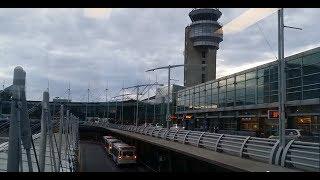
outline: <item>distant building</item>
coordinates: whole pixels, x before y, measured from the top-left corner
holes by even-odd
[[[197,8],[192,10],[189,14],[189,16],[192,22],[190,25],[185,28],[185,41],[184,60],[184,64],[189,66],[184,66],[184,86],[188,87],[202,83],[207,81],[216,79],[216,53],[219,48],[219,44],[223,39],[221,27],[222,27],[218,22],[218,20],[222,14],[217,8]]]
[[[188,87],[182,90],[178,91],[176,111],[180,118],[191,129],[213,130],[215,128],[227,131],[247,131],[254,132],[263,137],[266,137],[278,131],[278,118],[268,118],[268,110],[278,110],[278,61],[274,61],[266,64],[249,69],[214,80],[208,81],[195,86]],[[310,134],[320,132],[320,47],[299,53],[285,58],[286,80],[286,104],[287,128],[296,128],[301,129]]]
[[[157,103],[161,103],[166,102],[164,103],[168,102],[168,86],[163,86],[161,87],[156,90],[155,101]],[[170,103],[176,99],[176,94],[179,90],[184,89],[184,86],[176,85],[177,84],[172,84],[170,87]]]
[[[59,97],[55,97],[53,100],[54,103],[64,103],[71,102],[71,100],[65,99],[60,99]]]

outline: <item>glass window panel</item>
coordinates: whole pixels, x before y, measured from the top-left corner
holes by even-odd
[[[221,93],[220,95],[219,93],[219,99],[223,99],[227,96],[226,95],[225,93]]]
[[[309,85],[303,87],[304,90],[311,90],[320,89],[320,82],[319,84]]]
[[[274,95],[278,94],[278,91],[276,90],[274,91],[270,91],[270,95]]]
[[[200,106],[205,106],[205,97],[200,97]]]
[[[317,74],[306,76],[303,77],[303,84],[306,85],[320,83],[320,73],[318,74]]]
[[[205,94],[207,93],[203,90],[204,91],[200,91],[200,97],[207,95]]]
[[[223,86],[226,85],[226,80],[223,80],[219,81],[219,86]]]
[[[218,94],[218,88],[213,88],[212,90],[212,94]]]
[[[240,75],[236,76],[236,82],[245,81],[245,74]]]
[[[247,80],[246,83],[246,88],[249,89],[254,89],[256,85],[256,79],[250,79],[252,80]]]
[[[223,100],[219,100],[219,107],[225,107],[226,105],[225,101]]]
[[[227,91],[231,91],[234,90],[235,86],[234,88],[234,84],[229,84],[231,85],[227,85]]]
[[[278,90],[278,82],[274,82],[276,83],[270,83],[270,89],[271,91],[276,90]]]
[[[258,96],[257,101],[258,104],[260,104],[264,103],[264,96]]]
[[[295,68],[297,68],[301,66],[302,60],[303,59],[300,58],[292,60],[286,62],[286,68],[290,69]]]
[[[194,102],[193,106],[194,105],[195,106],[199,106],[199,99],[200,101],[199,96],[195,96],[193,103]]]
[[[212,83],[212,88],[217,88],[218,87],[218,83],[217,82],[213,82],[215,83]]]
[[[217,104],[218,102],[218,95],[213,95],[212,98],[212,104]]]
[[[227,92],[227,99],[233,101],[234,97],[234,91],[229,91],[231,92]]]
[[[212,98],[211,97],[213,96],[206,96],[206,105],[210,106],[212,103]]]
[[[318,90],[312,90],[308,91],[304,91],[303,94],[303,99],[307,99],[320,98],[320,91]]]
[[[211,84],[206,84],[206,90],[211,90]]]
[[[237,99],[236,102],[236,106],[240,106],[245,104],[245,99],[244,98],[242,99]]]
[[[245,90],[243,89],[239,90],[236,90],[236,95],[237,99],[240,98],[246,97],[245,96]]]
[[[320,71],[320,63],[316,64],[315,64],[307,66],[303,66],[303,74],[306,75],[310,74],[319,73]]]
[[[241,82],[237,82],[236,87],[236,89],[241,89],[245,88],[245,81]]]
[[[226,105],[227,107],[234,106],[234,102],[233,99],[227,99]]]
[[[286,83],[287,88],[296,87],[302,86],[301,85],[301,78],[293,78],[295,79],[291,79],[287,80],[287,85]]]
[[[258,96],[262,96],[269,95],[269,91],[270,93],[268,86],[260,86],[259,85],[258,90],[257,94],[258,92]]]
[[[298,92],[294,93],[288,93],[287,96],[287,101],[300,100],[301,100],[302,94],[301,92]]]
[[[320,62],[320,54],[319,52],[314,54],[313,54],[303,57],[303,65],[308,65],[318,63]]]
[[[258,96],[257,100],[258,102],[258,104],[265,103],[269,103],[269,100],[270,96],[266,95],[264,96]]]
[[[246,96],[251,96],[255,95],[255,89],[246,89]]]
[[[232,77],[233,78],[228,78],[227,80],[227,84],[233,84],[234,82],[234,78]]]
[[[253,98],[246,98],[246,105],[250,105],[255,104],[255,99]]]
[[[226,86],[223,86],[219,88],[219,94],[225,92],[226,92]]]
[[[270,82],[274,82],[278,81],[278,73],[274,73],[276,74],[271,74],[270,77]]]
[[[291,78],[300,77],[301,75],[301,69],[300,68],[298,69],[292,69],[287,71],[286,76],[287,79]]]
[[[267,76],[269,76],[269,68],[267,67],[268,68],[260,69],[258,71],[258,77]]]
[[[185,101],[185,105],[188,106],[190,105],[190,101],[188,99]]]
[[[274,65],[270,67],[270,74],[274,74],[278,73],[278,65]]]
[[[209,90],[206,91],[206,96],[211,96],[212,90],[211,89]]]
[[[195,87],[194,93],[199,93],[200,91],[199,87]]]
[[[190,99],[190,94],[188,93],[186,93],[185,97],[187,98],[185,99]]]
[[[264,96],[264,103],[270,103],[270,96]]]
[[[199,87],[200,91],[204,91],[205,89],[205,85],[203,85]]]
[[[247,80],[250,79],[256,78],[256,71],[251,71],[253,72],[247,72],[246,74],[246,78]]]
[[[268,84],[269,82],[269,77],[268,76],[265,76],[263,77],[258,78],[257,82],[258,80],[258,85]]]
[[[270,103],[274,102],[278,102],[278,95],[274,95],[270,96]]]
[[[292,92],[301,91],[302,89],[302,87],[294,87],[292,88],[287,88],[287,92]]]

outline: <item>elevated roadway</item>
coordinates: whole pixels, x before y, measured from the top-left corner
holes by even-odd
[[[107,127],[106,130],[115,135],[124,136],[129,139],[135,139],[143,142],[149,144],[170,150],[174,152],[188,156],[197,159],[197,160],[206,162],[218,167],[223,168],[229,171],[240,172],[298,172],[298,170],[286,168],[279,166],[269,164],[262,162],[254,161],[249,159],[245,159],[216,152],[206,149],[196,147],[188,145],[166,140],[144,135],[130,132],[111,128]]]

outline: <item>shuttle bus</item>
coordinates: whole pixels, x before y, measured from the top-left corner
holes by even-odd
[[[103,143],[106,150],[108,150],[107,140],[110,139],[114,139],[114,137],[110,136],[103,136]]]
[[[106,146],[106,144],[108,139],[114,139],[114,137],[110,136],[103,136],[103,141]]]
[[[134,146],[131,146],[124,143],[114,143],[111,151],[112,157],[114,161],[117,165],[130,164],[135,164],[136,162],[137,157],[136,154],[136,150]]]
[[[111,152],[113,143],[121,143],[122,141],[118,139],[113,139],[115,138],[111,139],[107,139],[106,142],[105,146],[106,150],[110,156]]]

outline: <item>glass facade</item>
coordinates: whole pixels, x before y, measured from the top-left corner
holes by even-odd
[[[177,112],[197,109],[216,108],[261,104],[277,102],[278,100],[278,64],[276,60],[274,62],[232,75],[204,83],[178,91],[177,107]],[[298,55],[287,58],[285,72],[286,70],[286,83],[287,93],[286,95],[287,101],[304,100],[318,98],[320,97],[320,52],[314,52],[316,53]]]

